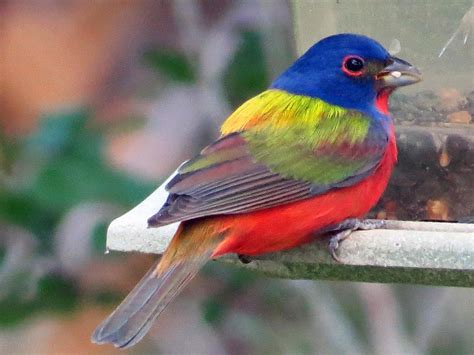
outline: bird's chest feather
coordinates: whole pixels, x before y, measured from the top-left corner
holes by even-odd
[[[393,127],[388,131],[388,141],[381,160],[374,173],[354,185],[336,189],[310,199],[300,201],[275,208],[244,214],[237,217],[233,216],[214,217],[219,224],[229,226],[229,235],[214,253],[215,257],[228,253],[235,253],[247,255],[253,255],[289,249],[301,244],[313,241],[318,231],[328,226],[337,224],[348,218],[356,218],[364,216],[377,202],[385,190],[397,159],[397,150]]]

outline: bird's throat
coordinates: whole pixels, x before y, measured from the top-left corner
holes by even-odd
[[[380,112],[386,115],[389,114],[388,107],[388,103],[390,94],[393,92],[393,88],[382,88],[377,94],[375,105]]]

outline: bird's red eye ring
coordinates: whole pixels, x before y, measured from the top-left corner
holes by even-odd
[[[349,55],[344,58],[342,64],[342,71],[346,74],[350,76],[355,77],[359,76],[363,74],[365,70],[365,63],[364,59],[356,55]]]

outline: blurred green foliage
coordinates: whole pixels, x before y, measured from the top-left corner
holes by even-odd
[[[0,222],[17,226],[29,232],[36,238],[37,248],[35,257],[54,257],[53,236],[58,225],[67,212],[82,202],[93,201],[109,202],[123,206],[124,210],[132,207],[146,197],[156,186],[136,179],[113,169],[106,162],[103,155],[104,135],[117,127],[102,127],[94,121],[94,112],[85,108],[73,108],[47,114],[41,118],[39,129],[27,138],[0,137]],[[75,280],[55,272],[40,278],[33,296],[25,290],[25,274],[14,275],[14,281],[7,284],[12,288],[4,291],[0,299],[0,326],[13,325],[38,312],[62,312],[74,309],[83,296],[75,286]],[[226,69],[223,82],[227,97],[234,107],[265,88],[268,82],[260,36],[257,32],[245,31],[240,33],[241,39],[239,47]],[[204,270],[208,275],[222,279],[225,287],[203,304],[203,319],[214,325],[226,314],[225,305],[230,303],[239,290],[252,284],[258,277],[247,271],[231,268],[226,268],[212,263]],[[193,85],[197,77],[194,59],[172,49],[153,49],[144,54],[143,61],[151,69],[171,81]],[[95,227],[91,239],[91,252],[98,256],[105,248],[106,223]],[[97,303],[117,303],[121,296],[107,290],[98,290],[92,297]],[[0,257],[5,254],[3,248]]]
[[[196,78],[196,74],[194,69],[187,57],[184,55],[171,49],[155,49],[147,51],[144,55],[144,61],[150,68],[160,73],[169,79],[173,81],[186,83],[190,83],[194,82]]]
[[[240,36],[241,38],[240,45],[232,60],[230,62],[223,76],[223,82],[227,97],[233,107],[239,105],[249,98],[254,96],[267,88],[269,79],[267,72],[261,34],[253,31],[243,31]]]
[[[20,144],[18,159],[27,165],[25,171],[32,174],[21,183],[13,186],[4,184],[0,186],[0,198],[3,202],[0,206],[0,218],[6,222],[23,226],[39,238],[41,249],[51,248],[51,237],[56,224],[69,209],[83,201],[106,201],[130,207],[137,203],[153,190],[154,186],[136,180],[112,169],[104,160],[102,151],[103,133],[99,129],[88,126],[91,115],[85,108],[52,114],[43,118],[38,131]]]
[[[0,247],[0,269],[3,265],[2,264],[4,261],[6,253],[6,248],[4,247]]]
[[[25,139],[19,139],[13,143],[3,140],[4,161],[12,162],[7,166],[16,164],[22,172],[12,178],[10,169],[1,169],[5,179],[0,180],[0,220],[5,223],[20,226],[30,232],[37,238],[38,251],[41,255],[52,256],[52,237],[59,222],[71,208],[84,201],[105,201],[121,205],[125,208],[131,208],[153,190],[154,186],[137,180],[113,169],[105,162],[102,151],[104,131],[92,125],[92,113],[88,110],[81,108],[54,113],[43,117],[39,129],[31,136]],[[39,281],[37,293],[33,298],[21,297],[22,290],[17,287],[4,293],[8,295],[0,300],[0,325],[14,324],[20,320],[39,311],[64,311],[71,308],[77,304],[79,296],[74,286],[74,280],[59,275],[48,275]],[[91,249],[104,250],[106,228],[102,226],[96,230]],[[16,285],[23,284],[19,278]]]
[[[72,280],[66,279],[62,276],[56,275],[48,275],[39,280],[34,298],[20,297],[13,292],[0,301],[0,326],[13,326],[17,324],[21,321],[39,312],[58,313],[65,313],[69,312],[77,306],[79,301],[79,294]]]
[[[247,99],[266,89],[268,85],[269,80],[266,68],[265,55],[262,44],[262,37],[259,32],[246,30],[239,33],[240,42],[236,52],[231,59],[223,75],[223,85],[227,98],[232,106],[237,106]],[[193,62],[193,58],[189,58],[173,49],[168,48],[166,49],[155,49],[147,51],[144,55],[144,62],[148,67],[172,81],[191,84],[195,82],[198,76]]]
[[[235,299],[240,293],[239,291],[249,287],[259,278],[256,273],[246,270],[227,266],[221,263],[208,263],[202,271],[206,275],[212,278],[221,279],[223,288],[213,295],[212,295],[203,303],[202,307],[203,317],[206,322],[212,325],[218,324],[226,315],[226,305],[232,304]]]
[[[99,223],[94,229],[92,233],[92,250],[95,254],[99,255],[103,254],[104,250],[104,246],[106,245],[106,234],[108,225],[105,223]]]
[[[14,159],[16,155],[17,147],[15,140],[8,136],[4,134],[2,130],[0,130],[0,177],[2,173],[10,173]]]

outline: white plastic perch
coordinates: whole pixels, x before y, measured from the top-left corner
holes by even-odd
[[[223,261],[240,265],[271,276],[295,279],[324,279],[375,282],[389,282],[412,283],[453,286],[474,287],[474,224],[425,222],[388,221],[386,228],[378,230],[356,231],[339,246],[338,253],[342,264],[335,263],[327,252],[327,241],[319,241],[288,251],[264,255],[254,259],[248,264],[243,264],[234,256],[222,258]],[[178,223],[158,228],[148,228],[147,219],[158,211],[165,201],[168,195],[164,187],[166,182],[135,208],[113,221],[108,228],[107,239],[107,249],[129,252],[133,251],[159,254],[164,251],[177,228]]]

